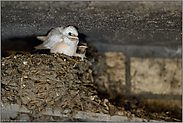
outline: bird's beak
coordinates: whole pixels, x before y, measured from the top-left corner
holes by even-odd
[[[80,38],[76,37],[74,38],[78,39]]]
[[[70,39],[77,39],[75,40],[80,39],[78,37],[74,36],[69,36]]]
[[[79,47],[90,48],[87,46],[77,46]]]

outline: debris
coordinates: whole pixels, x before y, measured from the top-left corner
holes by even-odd
[[[3,107],[3,112],[7,113],[8,108],[4,108],[6,104],[14,105],[18,105],[22,110],[17,110],[21,112],[24,108],[28,114],[24,117],[22,113],[18,115],[17,120],[24,119],[29,122],[32,121],[36,122],[41,121],[73,121],[72,118],[76,118],[83,119],[89,118],[94,121],[108,121],[110,118],[110,121],[132,121],[134,115],[140,117],[145,121],[144,119],[147,113],[152,119],[163,121],[178,121],[178,119],[169,118],[164,115],[170,115],[169,111],[163,115],[150,113],[145,111],[141,108],[135,105],[139,104],[143,104],[138,101],[137,100],[135,104],[133,99],[125,99],[127,103],[124,103],[125,101],[117,99],[125,105],[117,106],[112,103],[111,99],[105,97],[102,100],[97,89],[100,88],[110,91],[111,85],[104,85],[104,87],[99,86],[99,83],[106,83],[109,81],[106,75],[99,72],[99,68],[94,70],[93,68],[100,64],[96,64],[96,66],[92,66],[94,63],[86,59],[84,61],[80,61],[75,57],[69,57],[65,55],[61,54],[19,54],[15,55],[11,55],[7,57],[1,57],[1,84],[2,82],[1,91],[1,107]],[[135,107],[127,112],[125,106],[128,105],[129,102],[130,107]],[[70,119],[56,118],[57,116],[70,117]],[[8,113],[7,117],[4,114],[4,121],[11,117],[10,116]],[[96,75],[101,74],[97,80],[92,75],[98,76]],[[123,117],[121,120],[117,120],[116,117],[121,118],[121,114]],[[90,115],[94,112],[96,116]],[[23,63],[24,60],[27,63]],[[135,106],[132,106],[133,102]],[[140,106],[144,108],[144,105]],[[98,84],[96,82],[98,80]],[[125,120],[123,118],[126,117]]]
[[[2,57],[1,62],[4,64],[2,68],[2,82],[5,88],[2,92],[2,97],[1,106],[5,103],[16,103],[22,107],[22,104],[32,111],[32,116],[35,118],[25,118],[34,121],[40,121],[38,120],[34,120],[42,112],[49,108],[58,110],[62,111],[67,109],[73,111],[66,115],[71,116],[80,111],[92,111],[101,110],[105,107],[101,105],[96,105],[92,103],[90,98],[97,93],[96,89],[92,87],[94,87],[92,75],[92,69],[88,70],[90,66],[87,60],[81,61],[74,57],[69,57],[65,55],[61,54],[18,54],[16,55],[10,55],[8,59],[8,57]],[[90,87],[82,82],[79,78],[82,78],[84,74],[82,73],[86,73],[91,76],[84,79],[89,83]],[[41,116],[44,121],[49,121],[46,117],[44,118],[42,114]],[[100,103],[99,98],[95,98],[96,101]],[[11,71],[18,71],[16,75]]]

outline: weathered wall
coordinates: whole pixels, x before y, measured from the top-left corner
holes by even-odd
[[[129,2],[120,1],[114,2],[109,1],[107,2],[95,1],[89,2],[65,2],[62,1],[58,2],[17,2],[1,2],[1,33],[2,38],[7,38],[27,36],[44,35],[53,27],[62,26],[73,25],[78,27],[80,33],[84,33],[87,37],[87,41],[96,43],[100,42],[102,43],[122,45],[122,44],[133,45],[171,45],[176,46],[181,44],[182,17],[182,5],[181,1],[171,2],[156,1],[152,2],[148,2],[144,1],[138,2],[133,1]]]

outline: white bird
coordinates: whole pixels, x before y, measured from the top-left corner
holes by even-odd
[[[78,32],[75,27],[71,26],[67,26],[69,27],[58,27],[51,30],[47,36],[37,36],[37,39],[44,41],[43,43],[35,47],[37,49],[50,49],[50,52],[53,53],[61,53],[65,54],[69,56],[74,56],[76,52],[77,48],[77,45],[79,41],[78,39]]]

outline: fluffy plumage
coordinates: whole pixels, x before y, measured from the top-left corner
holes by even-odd
[[[78,32],[75,27],[71,26],[67,26],[69,27],[58,27],[51,30],[47,36],[38,36],[37,38],[40,40],[44,41],[43,43],[35,47],[37,49],[50,49],[50,52],[53,53],[61,53],[65,54],[69,56],[74,56],[74,55],[76,52],[78,41],[79,37],[78,39]]]

